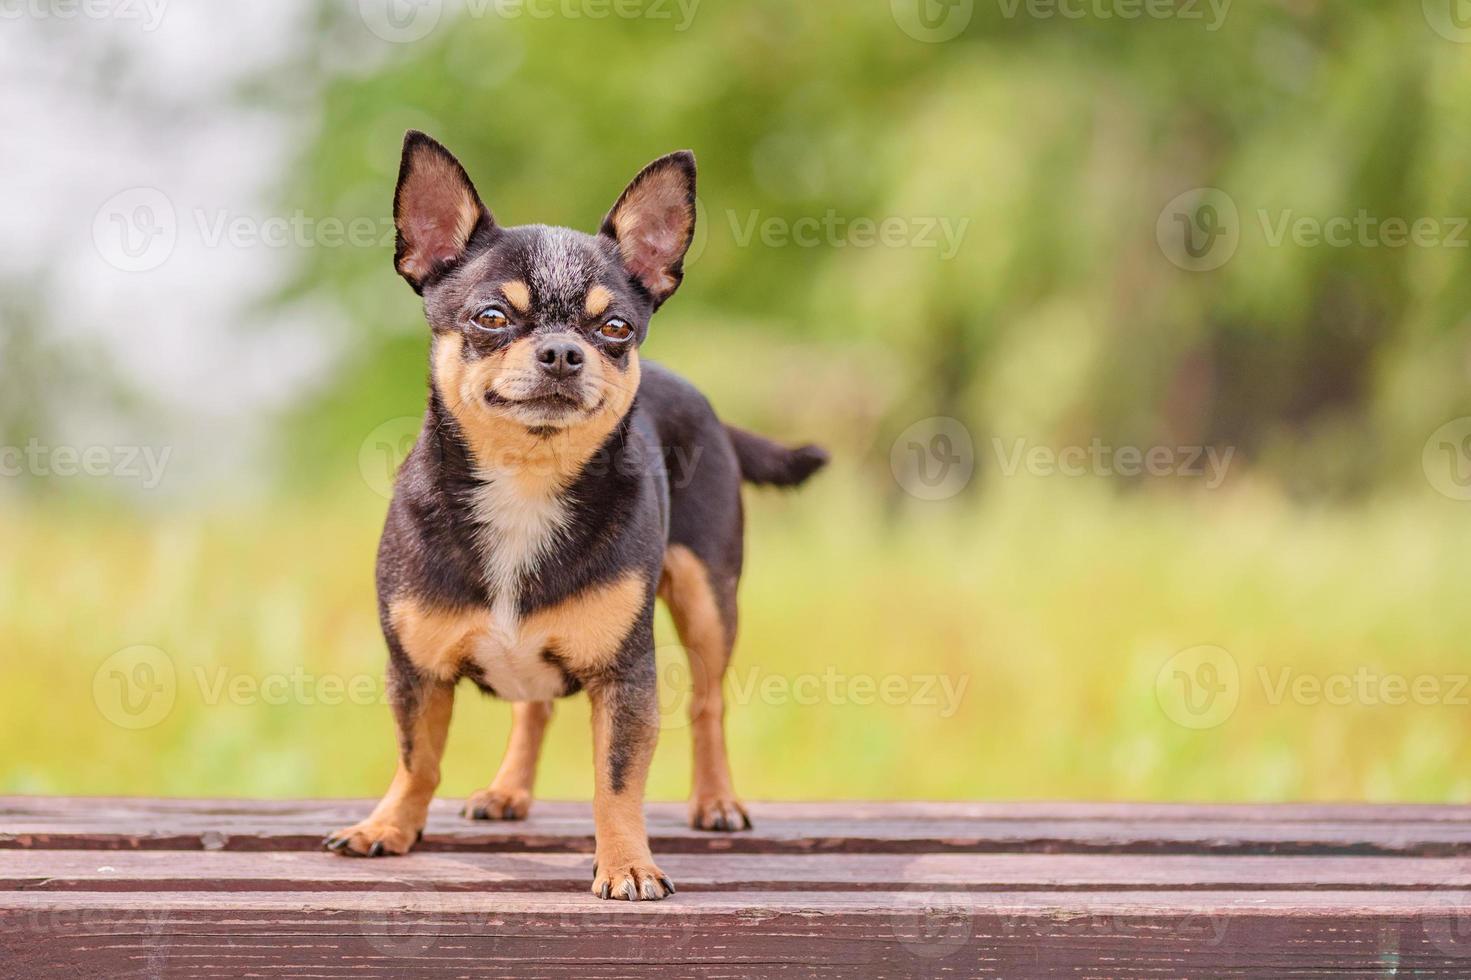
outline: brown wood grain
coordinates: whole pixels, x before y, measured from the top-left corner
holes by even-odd
[[[663,977],[1092,977],[1471,977],[1471,809],[1412,806],[1198,806],[1105,804],[754,804],[755,832],[736,835],[702,834],[684,828],[682,804],[649,806],[655,850],[681,890],[663,903],[606,903],[589,896],[592,818],[586,804],[541,803],[525,823],[470,823],[457,817],[457,801],[437,801],[422,850],[402,859],[352,860],[319,852],[320,835],[366,814],[369,802],[89,799],[0,797],[0,977],[579,977],[639,974]]]
[[[682,893],[701,891],[874,891],[901,887],[941,891],[1351,891],[1471,891],[1471,858],[970,854],[886,855],[744,855],[676,854],[660,858],[661,867],[673,877]],[[319,852],[103,852],[30,850],[13,852],[0,860],[0,891],[300,891],[307,881],[315,891],[354,891],[396,882],[443,891],[520,892],[577,892],[591,881],[591,864],[587,855],[547,853],[422,853],[367,862]]]
[[[0,893],[0,940],[7,968],[19,976],[277,977],[282,976],[584,977],[646,970],[657,976],[969,977],[1188,977],[1391,976],[1466,977],[1470,948],[1460,948],[1461,912],[1443,896],[1420,893],[1220,893],[1090,894],[1083,903],[1074,894],[936,895],[920,892],[695,894],[676,902],[612,906],[574,895],[437,893],[381,890],[361,893],[165,894],[155,895]]]
[[[1471,856],[1471,808],[1343,806],[1180,806],[1058,805],[1055,811],[1043,804],[751,804],[757,833],[724,835],[694,831],[686,827],[683,804],[656,803],[648,806],[651,841],[657,853],[1079,853]],[[371,801],[155,801],[124,799],[0,797],[0,849],[307,850],[328,831],[357,821],[371,809]],[[437,800],[420,850],[428,852],[540,851],[592,853],[592,821],[588,804],[539,802],[527,822],[468,822],[458,816],[459,801]]]

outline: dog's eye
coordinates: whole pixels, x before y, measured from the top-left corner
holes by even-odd
[[[617,318],[613,318],[605,322],[598,331],[604,338],[615,341],[625,341],[632,335],[632,328],[627,322]]]
[[[497,331],[505,328],[509,323],[509,319],[503,311],[495,307],[487,307],[476,314],[473,319],[475,324],[483,329]]]

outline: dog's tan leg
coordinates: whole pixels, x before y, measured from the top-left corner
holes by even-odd
[[[466,818],[482,820],[524,820],[529,812],[539,756],[547,725],[553,712],[552,701],[516,702],[512,704],[512,727],[505,755],[497,773],[488,787],[470,796],[462,812]]]
[[[659,720],[655,680],[651,673],[642,683],[610,682],[590,686],[595,772],[594,814],[596,833],[596,860],[592,892],[600,898],[639,900],[661,899],[675,890],[672,881],[655,865],[649,847],[643,811],[646,780],[658,734]]]
[[[406,854],[422,834],[429,806],[440,780],[440,767],[451,717],[454,693],[453,684],[436,680],[425,680],[395,691],[395,714],[399,725],[400,761],[390,788],[369,817],[360,823],[329,835],[323,844],[330,850],[349,855],[373,857]]]
[[[724,732],[724,703],[722,681],[733,650],[734,627],[721,612],[722,602],[705,564],[688,548],[674,544],[667,552],[659,594],[668,606],[689,659],[692,683],[690,713],[693,754],[693,772],[689,822],[696,829],[723,831],[750,829],[751,821],[736,795],[728,760]],[[733,609],[733,594],[725,606]],[[733,593],[733,581],[726,586]]]

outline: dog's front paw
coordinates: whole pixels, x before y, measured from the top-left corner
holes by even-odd
[[[502,791],[491,788],[477,792],[467,799],[461,814],[467,819],[480,820],[524,820],[528,815],[532,800],[530,792],[523,790]]]
[[[591,889],[593,894],[602,899],[637,901],[642,900],[659,900],[675,893],[675,884],[649,859],[632,861],[599,862],[594,869],[595,879]]]
[[[694,829],[708,831],[731,832],[751,829],[752,823],[743,805],[732,796],[710,796],[691,799],[690,810],[690,824]]]
[[[337,831],[323,840],[323,847],[327,850],[340,854],[359,857],[375,857],[407,854],[422,835],[422,831],[417,828],[409,828],[387,821],[370,819],[353,826]]]

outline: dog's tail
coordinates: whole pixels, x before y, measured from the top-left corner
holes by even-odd
[[[738,459],[742,478],[747,482],[761,486],[798,487],[829,461],[829,454],[817,445],[806,445],[796,448],[789,448],[758,435],[726,424],[725,429]]]

